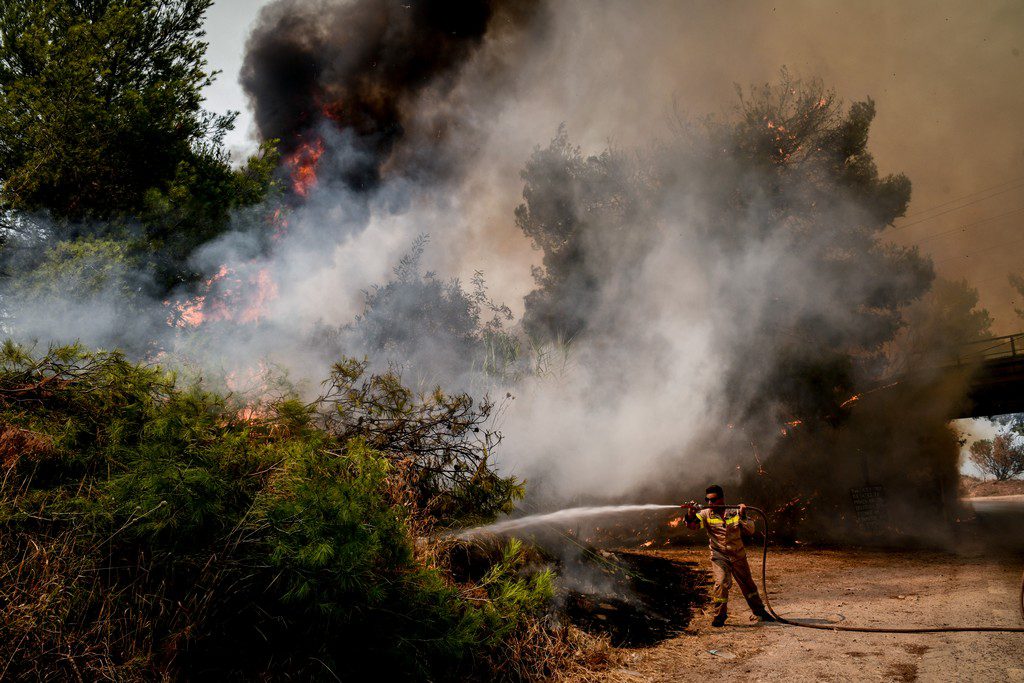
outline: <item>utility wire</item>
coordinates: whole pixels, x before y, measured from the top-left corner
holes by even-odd
[[[1024,211],[1024,206],[1022,206],[1000,214],[981,219],[977,221],[967,224],[948,229],[944,231],[924,236],[923,238],[914,240],[914,244],[920,244],[958,232],[965,231],[976,226],[996,220],[1019,212]]]
[[[985,283],[990,282],[997,279],[1008,279],[1011,275],[1015,275],[1015,273],[1006,272],[1008,273],[1003,273],[984,278],[980,280],[972,280],[969,284],[976,287],[977,285]]]
[[[1024,237],[1000,243],[969,254],[955,256],[933,261],[934,264],[943,263],[957,259],[968,258],[1013,244],[1024,242]]]
[[[939,212],[898,226],[894,226],[891,230],[898,231],[917,225],[928,222],[936,218],[987,200],[991,198],[1022,187],[1024,182],[999,191],[989,195]]]
[[[904,216],[904,218],[909,218],[921,215],[947,206],[972,197],[976,195],[986,193],[992,190],[1003,188],[1009,184],[1024,182],[1024,176],[1020,176],[980,190],[975,191],[933,206],[931,207],[914,211]]]

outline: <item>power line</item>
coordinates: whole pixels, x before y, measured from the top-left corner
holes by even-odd
[[[955,227],[935,234],[927,235],[920,239],[914,240],[915,244],[921,244],[954,233],[967,230],[976,226],[996,220],[1019,212],[1024,211],[1024,206],[996,215],[984,218],[969,224]]]
[[[933,220],[938,217],[987,200],[991,198],[1022,187],[1024,183],[1012,186],[973,201],[965,203],[908,223],[893,227],[892,230],[896,231],[900,230]]]
[[[954,256],[939,260],[933,260],[933,264],[937,264],[947,262],[956,259],[968,258],[1000,248],[1009,245],[1024,242],[1024,237],[1023,237],[997,244],[987,248],[974,252],[970,254]]]
[[[1012,273],[1004,273],[992,276],[978,280],[970,281],[969,284],[975,286],[992,281],[998,279],[1009,278]]]
[[[1016,178],[1004,181],[992,186],[971,192],[961,196],[933,206],[925,209],[914,211],[903,217],[909,218],[933,211],[976,195],[981,194],[997,189],[1002,188],[1007,185],[1024,181],[1024,175]]]

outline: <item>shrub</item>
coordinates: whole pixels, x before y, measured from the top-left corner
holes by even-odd
[[[0,350],[0,661],[11,678],[145,679],[162,677],[327,678],[351,676],[368,666],[377,674],[434,678],[465,677],[500,668],[498,657],[510,651],[508,643],[533,631],[552,593],[549,573],[525,573],[521,547],[513,545],[478,584],[459,584],[416,542],[409,528],[451,522],[442,511],[483,518],[508,505],[520,485],[497,475],[467,439],[481,416],[466,399],[437,393],[421,400],[390,377],[371,377],[357,384],[359,363],[341,363],[347,393],[306,406],[292,396],[251,411],[199,386],[180,386],[173,373],[129,362],[118,353],[91,353],[79,347],[54,348],[39,358],[10,342]],[[438,478],[429,468],[447,461],[457,474]],[[317,420],[325,405],[336,409],[324,428]],[[513,667],[505,677],[521,675],[522,667]]]
[[[368,445],[384,454],[402,467],[413,495],[413,504],[434,518],[463,523],[492,518],[499,513],[511,511],[514,502],[523,496],[523,487],[516,479],[499,476],[490,466],[491,453],[501,440],[502,435],[488,426],[495,405],[486,399],[477,405],[468,394],[448,395],[438,388],[426,395],[418,395],[403,385],[399,376],[392,371],[366,377],[366,363],[349,359],[335,365],[317,406],[322,428],[344,442],[355,437],[364,438]]]

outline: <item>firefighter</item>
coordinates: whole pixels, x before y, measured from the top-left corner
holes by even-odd
[[[742,591],[749,607],[759,621],[768,622],[776,620],[766,611],[753,578],[746,558],[741,531],[752,535],[755,523],[747,518],[746,507],[743,503],[736,507],[711,507],[725,505],[723,489],[718,484],[707,487],[705,501],[708,507],[697,511],[694,503],[682,505],[687,510],[684,519],[689,529],[705,528],[708,534],[714,583],[712,595],[715,613],[712,626],[723,627],[726,619],[729,589],[734,579]]]

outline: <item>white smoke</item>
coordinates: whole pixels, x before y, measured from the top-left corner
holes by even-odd
[[[440,99],[432,92],[410,130],[421,136],[431,120],[452,116],[454,131],[436,149],[462,166],[442,181],[422,182],[420,175],[389,174],[370,192],[358,192],[337,180],[331,166],[319,168],[319,182],[287,216],[288,227],[267,253],[243,226],[209,243],[195,255],[197,268],[211,276],[225,267],[243,276],[265,270],[276,289],[256,323],[217,322],[191,331],[167,326],[168,307],[161,300],[133,313],[120,310],[118,291],[108,289],[82,302],[68,296],[52,307],[13,308],[20,337],[107,345],[114,339],[131,339],[137,348],[166,351],[168,360],[180,355],[210,372],[235,371],[266,365],[282,368],[313,392],[335,358],[309,341],[319,327],[343,328],[362,312],[363,292],[384,281],[420,234],[431,235],[423,257],[424,268],[466,281],[477,268],[485,272],[491,298],[522,314],[522,297],[534,287],[529,269],[540,260],[512,219],[523,186],[517,175],[533,147],[546,143],[563,120],[585,149],[599,153],[609,136],[649,141],[652,132],[671,137],[664,114],[671,98],[665,64],[653,64],[649,74],[620,43],[641,40],[657,14],[643,9],[643,24],[621,20],[633,11],[600,2],[597,6],[573,4],[554,12],[544,35],[510,47],[506,38],[486,38]],[[426,368],[428,375],[446,378],[449,389],[514,393],[516,399],[500,420],[505,440],[497,458],[505,471],[524,478],[539,495],[556,500],[619,499],[675,481],[694,481],[706,475],[731,476],[747,457],[742,437],[723,433],[735,405],[756,402],[756,396],[741,396],[763,382],[773,348],[747,358],[749,381],[730,387],[737,347],[746,346],[782,296],[787,308],[828,319],[840,316],[835,288],[851,286],[849,279],[829,279],[796,254],[785,238],[754,239],[727,253],[705,238],[707,204],[692,191],[704,169],[681,165],[666,203],[645,216],[658,224],[634,226],[653,235],[635,270],[610,273],[589,316],[597,333],[571,341],[564,364],[555,358],[565,350],[550,347],[547,369],[511,385],[476,372],[470,361],[453,374],[447,350],[425,337],[415,358],[386,359],[424,368],[436,357],[445,368]],[[342,168],[359,167],[366,152],[344,132],[325,126],[319,130],[330,152],[323,157]],[[693,93],[675,93],[684,104],[707,108],[722,101],[700,89],[708,78],[692,76]],[[368,351],[342,336],[341,351],[360,356]],[[667,51],[682,70],[687,68],[685,46]],[[715,74],[715,80],[745,79],[749,74]],[[830,208],[840,214],[849,209],[840,203]],[[629,232],[619,245],[631,249]],[[753,206],[749,221],[762,220]]]

